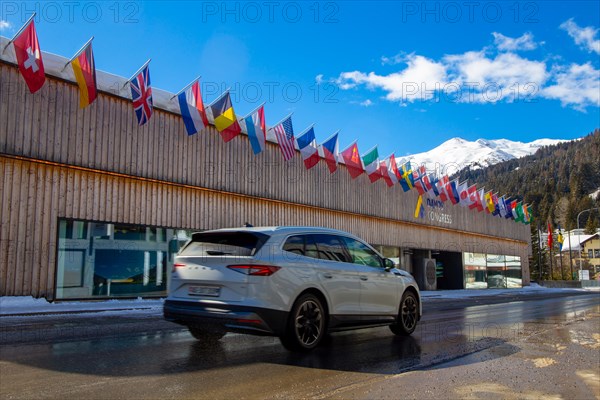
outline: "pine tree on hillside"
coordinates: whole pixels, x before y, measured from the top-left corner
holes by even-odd
[[[492,188],[499,193],[531,205],[534,219],[538,221],[553,221],[564,229],[571,230],[577,226],[577,216],[584,210],[600,206],[600,195],[595,200],[589,195],[600,188],[600,128],[595,131],[578,140],[541,147],[536,153],[522,158],[510,160],[487,167],[473,170],[467,168],[458,172],[451,179],[457,178],[461,181],[468,180],[470,184],[475,184],[479,187]],[[532,226],[531,237],[533,256],[531,267],[532,278],[538,278],[541,266],[542,278],[549,278],[549,263],[544,250],[539,249],[537,229]],[[583,214],[578,222],[590,230],[597,229],[599,224],[598,217],[590,219]]]
[[[597,212],[594,210],[589,213],[589,215],[585,227],[585,234],[591,235],[596,233],[599,226],[598,221],[598,216]]]

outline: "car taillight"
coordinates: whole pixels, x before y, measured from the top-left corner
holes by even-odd
[[[180,263],[174,263],[173,265],[172,272],[175,272],[177,269],[178,268],[186,267],[186,264]]]
[[[269,276],[273,274],[278,271],[281,267],[276,266],[256,265],[231,265],[227,267],[227,268],[240,273],[253,276]]]

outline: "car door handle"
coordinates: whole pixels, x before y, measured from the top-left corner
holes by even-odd
[[[333,275],[330,273],[323,273],[323,277],[329,279],[333,278]]]
[[[361,275],[360,278],[362,281],[367,281],[368,279],[368,277],[363,275]]]

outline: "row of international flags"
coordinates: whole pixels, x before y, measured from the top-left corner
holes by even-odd
[[[338,131],[317,146],[313,125],[295,137],[290,114],[271,128],[285,161],[292,159],[296,153],[296,142],[306,168],[311,169],[323,158],[331,174],[336,172],[340,155],[352,179],[365,173],[372,184],[381,179],[389,187],[400,185],[404,192],[415,189],[419,194],[415,215],[416,219],[424,213],[423,197],[426,196],[496,216],[528,224],[533,220],[530,206],[519,201],[483,189],[455,179],[451,181],[447,175],[440,177],[428,173],[424,165],[413,169],[409,160],[399,168],[394,154],[380,160],[377,145],[360,157],[356,141],[340,152],[338,148]],[[196,79],[171,98],[177,97],[183,121],[188,135],[193,135],[205,129],[209,124],[207,108],[212,112],[214,126],[224,141],[229,142],[241,133],[244,125],[254,154],[264,151],[267,134],[265,120],[264,103],[238,121],[234,111],[228,90],[205,108],[200,90],[200,77]],[[17,33],[5,48],[13,44],[19,69],[31,93],[38,91],[45,84],[45,71],[33,19],[35,13]],[[97,99],[97,86],[95,65],[91,38],[65,65],[64,69],[71,65],[79,88],[81,108],[87,107]],[[133,106],[138,123],[141,127],[149,121],[153,113],[152,90],[148,60],[129,80]]]

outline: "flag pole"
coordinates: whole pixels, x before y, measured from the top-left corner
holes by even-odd
[[[201,76],[199,76],[187,85],[181,90],[176,94],[169,99],[171,100],[176,97],[180,95],[181,93],[185,91],[195,83],[200,80]]]
[[[571,278],[569,279],[573,280],[573,266],[571,241],[571,231],[569,231],[569,260],[570,266]]]
[[[342,152],[339,153],[341,153],[346,150],[353,146],[353,145],[357,143],[358,139],[356,139],[350,143]]]
[[[552,247],[551,243],[552,245],[554,241],[553,239],[552,242],[548,244],[549,251],[550,255],[549,260],[550,258],[550,280],[553,280],[553,274],[552,255]],[[553,233],[551,229],[551,224],[549,223],[548,222],[549,234],[550,235],[554,234]]]
[[[307,132],[309,131],[307,130],[309,130],[315,126],[315,123],[313,123],[302,131],[300,131],[302,132],[295,137],[297,137],[301,136]]]
[[[36,14],[36,12],[35,11],[25,23],[17,32],[4,48],[2,52],[3,55],[4,53],[10,44],[14,42],[14,41],[23,31],[29,24],[32,21]]]
[[[388,159],[392,157],[393,155],[395,160],[395,152],[393,152],[388,156],[384,158],[387,159]]]
[[[293,112],[292,112],[289,114],[278,122],[279,123],[273,124],[271,128],[268,129],[273,129],[273,127],[275,127],[280,124],[288,118],[292,116],[293,114]]]
[[[564,281],[565,280],[564,275],[564,268],[562,254],[562,242],[559,242],[559,251],[560,263],[561,277]],[[563,239],[562,233],[560,227],[560,223],[559,226],[559,236],[564,243],[564,237]]]
[[[137,76],[140,72],[141,71],[150,63],[151,59],[148,59],[131,77],[123,86],[123,88],[129,83],[133,80],[133,78]]]
[[[231,87],[228,87],[219,97],[205,107],[211,107],[213,105],[229,92],[231,89]]]
[[[65,70],[68,65],[85,50],[87,46],[91,43],[94,38],[94,36],[92,36],[81,48],[64,66],[61,72]]]
[[[324,140],[322,143],[324,143],[331,139],[332,138],[342,130],[339,129],[336,131]]]
[[[363,154],[364,155],[370,153],[373,149],[377,148],[378,145],[376,145],[374,146]]]
[[[240,119],[245,119],[252,115],[255,112],[261,107],[265,105],[266,103],[265,101],[258,106],[256,107],[246,115]]]
[[[539,221],[538,222],[537,226],[538,244],[538,255],[539,275],[539,281],[543,281],[542,272],[541,252],[542,251],[541,238],[541,227]]]

